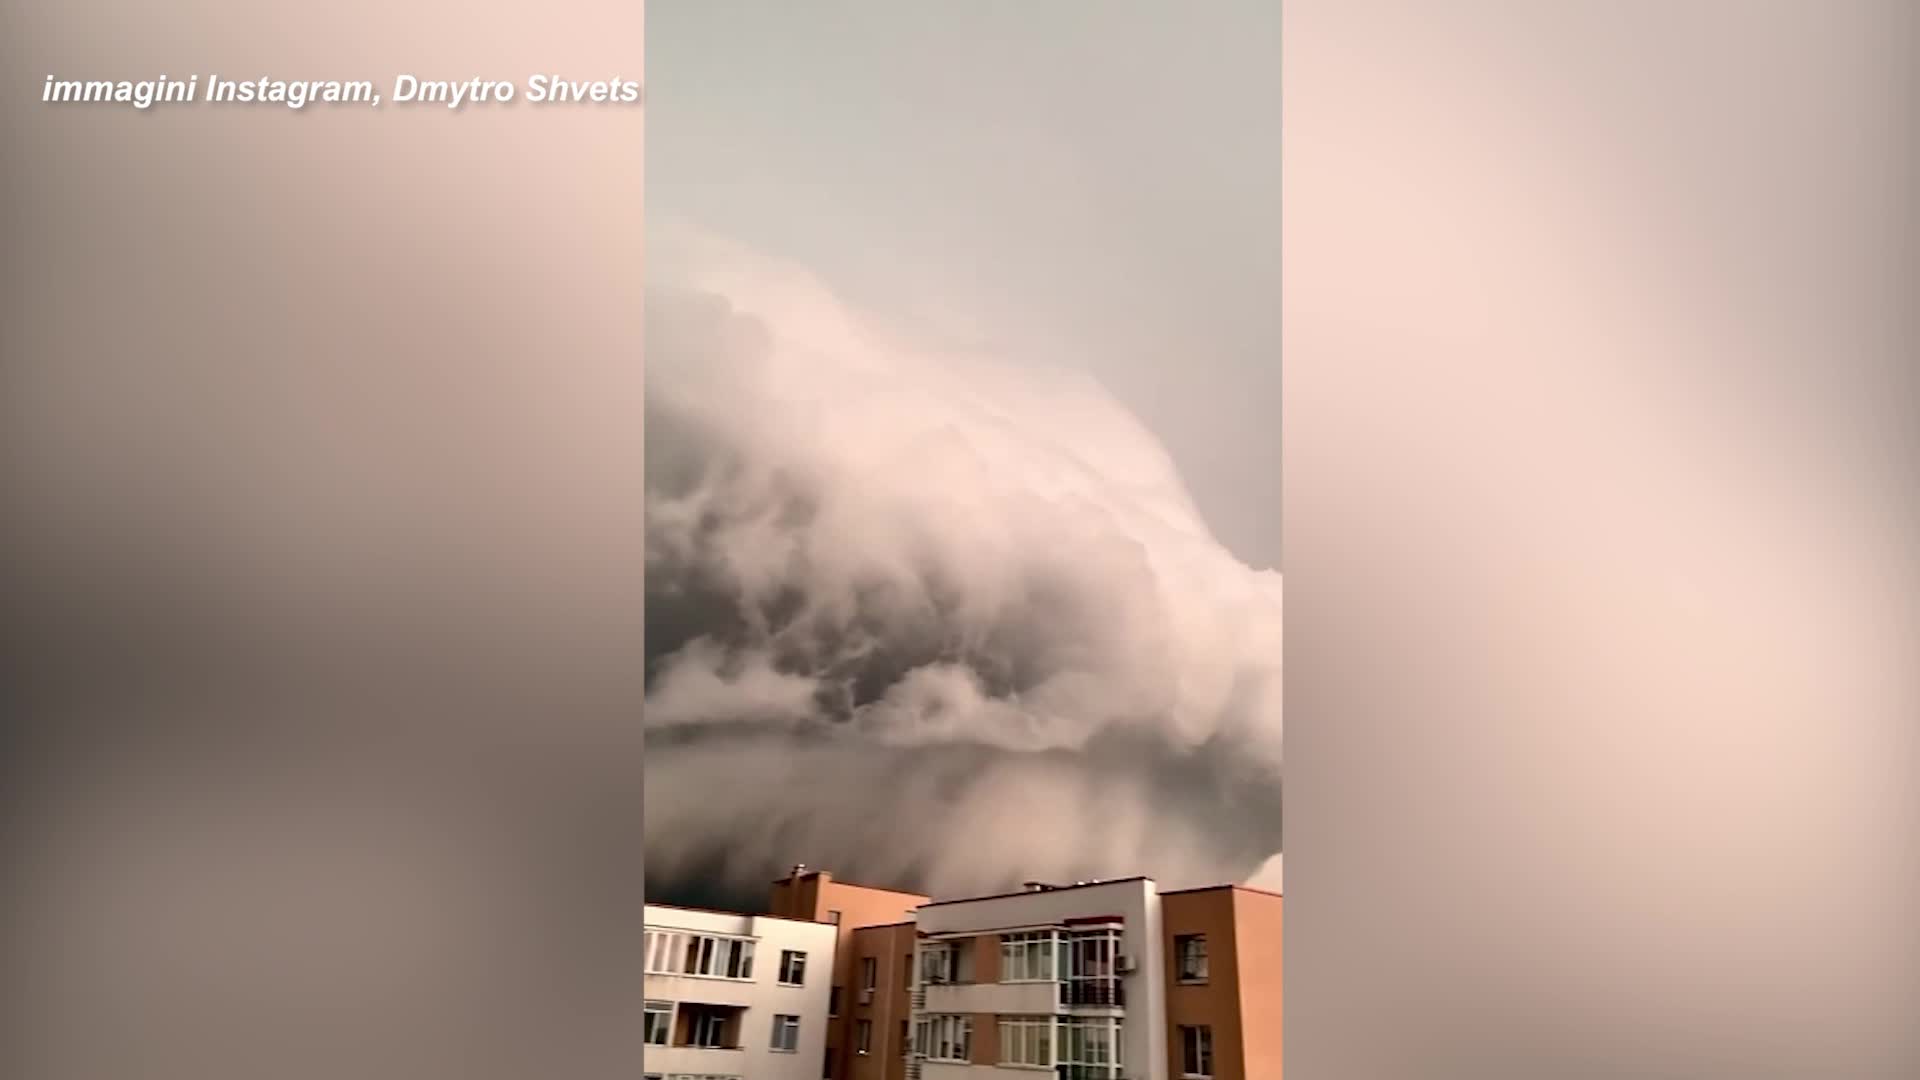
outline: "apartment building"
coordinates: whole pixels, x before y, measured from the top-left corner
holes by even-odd
[[[830,981],[838,928],[806,919],[717,912],[650,904],[645,906],[645,993],[643,1075],[649,1080],[814,1080],[820,1076],[827,1043]]]
[[[772,915],[732,914],[648,905],[645,1076],[657,1080],[1004,1080],[1048,1070],[1064,1080],[1281,1080],[1282,896],[1234,884],[1163,892],[1147,877],[1058,885],[1031,883],[1019,892],[952,900],[843,882],[801,866],[772,885]]]
[[[1161,899],[1152,879],[1135,878],[1060,886],[1032,883],[1020,893],[928,903],[915,912],[918,936],[913,995],[913,1054],[906,1066],[906,1080],[1031,1080],[1032,1070],[1047,1068],[1066,1080],[1166,1080],[1169,1074],[1168,1030],[1165,1021],[1165,940]]]
[[[905,921],[886,925],[855,928],[851,936],[853,978],[849,1003],[849,1048],[847,1072],[837,1075],[838,1080],[904,1080],[912,1033],[911,996],[918,933],[915,922]]]
[[[1168,1076],[1207,1077],[1213,1080],[1280,1080],[1282,1053],[1282,896],[1277,893],[1232,885],[1161,893],[1161,919],[1164,937]]]
[[[833,928],[834,951],[828,1003],[830,1016],[820,1076],[841,1080],[904,1080],[900,1071],[887,1071],[886,1061],[899,1057],[880,1048],[897,1047],[895,1017],[905,1018],[904,1001],[881,994],[891,954],[880,951],[897,947],[888,936],[877,932],[911,922],[914,910],[931,900],[926,895],[835,880],[827,871],[810,871],[800,863],[787,876],[772,883],[769,910],[776,915],[827,924]],[[874,959],[872,993],[868,992],[863,962]],[[866,1051],[860,1050],[864,1031]],[[912,950],[901,949],[903,959]],[[897,993],[904,999],[904,984]]]

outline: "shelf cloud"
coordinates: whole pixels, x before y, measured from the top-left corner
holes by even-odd
[[[1210,535],[1160,442],[1088,375],[960,351],[856,311],[802,270],[693,229],[656,225],[649,238],[646,433],[647,870],[655,888],[751,888],[798,860],[854,878],[948,893],[1028,880],[1147,873],[1177,884],[1244,879],[1280,847],[1281,585],[1278,573],[1248,569]]]

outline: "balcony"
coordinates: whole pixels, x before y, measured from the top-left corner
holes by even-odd
[[[742,1076],[746,1067],[746,1054],[741,1047],[705,1047],[690,1045],[661,1046],[648,1044],[642,1050],[645,1067],[648,1073]]]
[[[921,1011],[933,1013],[975,1013],[1046,1014],[1056,1011],[1059,1001],[1059,984],[1051,981],[1000,983],[929,983],[922,986],[924,1001]]]
[[[1060,1080],[1115,1080],[1124,1075],[1119,1066],[1111,1065],[1062,1064],[1055,1065],[1055,1071]]]
[[[1106,978],[997,983],[928,983],[921,986],[923,1003],[918,1005],[919,1012],[942,1013],[1050,1014],[1060,1009],[1121,1010],[1125,1007],[1124,985],[1119,977]]]
[[[1118,978],[1071,979],[1061,984],[1060,1005],[1068,1007],[1083,1007],[1113,1009],[1124,1009],[1124,987]]]
[[[651,997],[708,1004],[726,1008],[743,1009],[749,1007],[756,999],[758,987],[753,980],[674,973],[656,973],[645,973],[643,980],[646,994]]]

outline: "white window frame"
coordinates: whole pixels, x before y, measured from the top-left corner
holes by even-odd
[[[1124,1026],[1117,1017],[1074,1017],[1059,1018],[1055,1038],[1056,1062],[1078,1067],[1076,1071],[1099,1069],[1114,1077],[1120,1077],[1123,1059]]]
[[[1002,935],[1000,983],[1058,982],[1059,969],[1058,958],[1060,935],[1051,929]]]
[[[922,985],[950,985],[960,983],[960,948],[956,942],[939,941],[926,943],[921,946],[919,958],[919,974]]]
[[[1068,965],[1061,977],[1068,979],[1095,981],[1118,978],[1123,941],[1121,931],[1115,927],[1064,935],[1067,946]]]
[[[670,1044],[674,1014],[674,1003],[670,1001],[650,1000],[645,1002],[643,1016],[643,1044],[653,1046],[666,1046]],[[652,1022],[655,1016],[663,1018],[656,1027]],[[659,1038],[652,1037],[657,1033]]]
[[[799,1047],[801,1019],[797,1014],[775,1014],[772,1020],[770,1048],[773,1052],[788,1053],[796,1053]]]
[[[778,985],[794,987],[804,986],[807,954],[804,950],[787,949],[782,951],[777,977]]]
[[[1208,940],[1206,933],[1175,935],[1176,979],[1180,984],[1204,984],[1210,981],[1210,970]]]
[[[1002,1065],[1053,1069],[1055,1065],[1055,1019],[1050,1016],[1001,1016],[998,1021],[999,1044],[998,1063]]]
[[[1211,1025],[1179,1025],[1178,1033],[1181,1041],[1181,1076],[1193,1080],[1209,1080],[1214,1074],[1214,1051]]]
[[[933,1014],[920,1017],[916,1027],[916,1054],[927,1061],[961,1064],[970,1064],[971,1040],[971,1017],[964,1014]]]
[[[646,972],[653,974],[747,982],[751,980],[756,939],[748,937],[675,931],[659,931],[650,935],[646,957]]]
[[[680,974],[674,959],[684,955],[684,948],[681,943],[683,935],[674,931],[647,931],[645,972],[657,974]]]
[[[727,969],[723,977],[745,981],[751,981],[754,944],[753,940],[736,938],[728,941],[724,950],[716,950],[716,953],[725,952]]]

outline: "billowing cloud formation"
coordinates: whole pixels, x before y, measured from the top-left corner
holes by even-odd
[[[716,874],[713,883],[748,889],[797,860],[848,876],[945,893],[1043,879],[1150,873],[1171,884],[1240,879],[1279,847],[1281,597],[1279,575],[1247,569],[1210,537],[1160,444],[1088,376],[938,351],[863,319],[803,273],[708,237],[681,232],[653,236],[647,343],[648,874],[667,890]]]

